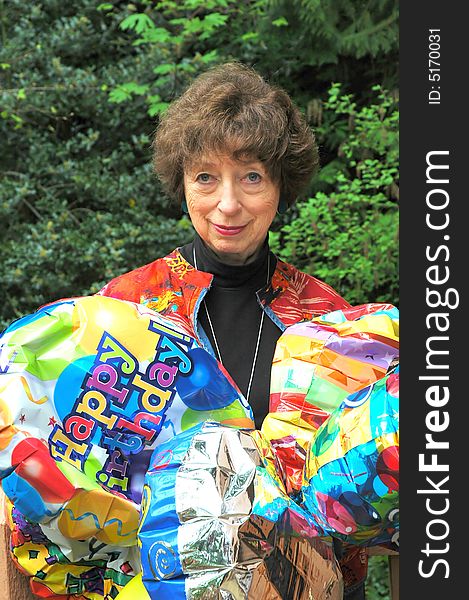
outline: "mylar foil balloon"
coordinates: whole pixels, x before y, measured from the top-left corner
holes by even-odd
[[[278,340],[274,356],[271,376],[270,411],[305,410],[305,418],[317,428],[333,410],[339,406],[346,396],[383,377],[390,365],[398,356],[398,342],[399,316],[397,308],[388,304],[371,303],[329,313],[305,322],[288,327]]]
[[[327,532],[348,542],[360,545],[385,545],[398,551],[399,522],[399,366],[395,366],[385,377],[347,397],[318,430],[309,449],[305,468],[303,489],[304,505],[310,513],[315,515],[319,523]]]
[[[387,304],[370,303],[326,314],[309,321],[288,327],[277,342],[271,375],[270,411],[262,425],[262,432],[275,449],[287,491],[291,494],[298,493],[302,485],[303,471],[307,450],[317,430],[350,393],[358,392],[370,384],[382,378],[399,357],[399,314],[397,308]]]
[[[155,450],[146,478],[139,535],[141,550],[143,582],[152,600],[207,599],[224,598],[233,600],[266,598],[272,600],[341,599],[343,592],[341,575],[330,544],[318,537],[320,531],[311,517],[288,496],[276,472],[269,445],[259,432],[232,428],[215,423],[206,422],[178,435]]]
[[[211,419],[243,427],[253,427],[251,410],[231,379],[213,357],[166,319],[140,305],[101,296],[67,299],[47,306],[13,323],[0,337],[0,475],[3,489],[12,504],[10,512],[13,531],[13,555],[23,570],[32,576],[32,588],[41,596],[66,594],[86,599],[111,598],[140,570],[136,534],[144,479],[152,452],[161,443],[198,422]]]

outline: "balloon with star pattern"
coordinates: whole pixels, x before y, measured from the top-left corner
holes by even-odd
[[[107,587],[113,598],[138,570],[137,528],[144,479],[153,450],[164,441],[209,417],[238,426],[253,428],[252,412],[243,396],[215,359],[192,338],[167,319],[140,305],[98,295],[93,297],[72,298],[53,303],[13,323],[0,337],[0,479],[9,503],[10,515],[15,531],[13,551],[21,568],[31,576],[32,585],[39,595],[61,594],[96,600]],[[34,523],[39,536],[33,544],[29,539],[30,523]],[[94,540],[98,550],[90,551],[88,540]],[[109,568],[96,571],[97,561]]]

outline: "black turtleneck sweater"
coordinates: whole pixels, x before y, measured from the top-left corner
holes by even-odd
[[[197,234],[193,241],[179,249],[184,258],[194,266],[196,261],[198,270],[210,273],[214,275],[211,287],[199,308],[198,321],[209,340],[218,359],[216,346],[207,316],[207,307],[221,355],[221,361],[242,392],[246,397],[253,362],[262,314],[262,310],[255,293],[266,285],[269,266],[269,281],[276,267],[276,258],[270,251],[266,240],[258,256],[248,264],[236,266],[223,263],[203,242]],[[260,428],[263,420],[268,412],[271,368],[276,343],[282,332],[265,313],[259,347],[250,393],[248,399],[254,413],[256,428]],[[194,262],[194,251],[196,258]]]

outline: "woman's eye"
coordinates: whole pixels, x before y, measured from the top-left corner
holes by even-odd
[[[207,173],[202,173],[198,175],[197,174],[196,181],[197,181],[201,183],[209,183],[211,180],[211,176]]]
[[[246,175],[246,180],[250,183],[256,183],[260,182],[261,178],[261,176],[259,173],[255,172],[251,172]]]

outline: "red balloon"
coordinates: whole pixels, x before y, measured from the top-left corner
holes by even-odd
[[[320,492],[316,492],[319,507],[323,516],[329,525],[339,533],[347,535],[354,533],[357,529],[357,524],[354,518],[351,514],[341,503],[330,496]]]
[[[399,446],[391,446],[384,449],[379,456],[376,463],[376,471],[379,477],[389,491],[388,493],[399,490]]]
[[[70,499],[76,491],[75,488],[60,470],[55,462],[50,455],[48,449],[42,441],[36,438],[29,437],[17,444],[12,453],[12,466],[16,466],[16,473],[31,485],[41,496],[44,502],[60,504]]]

